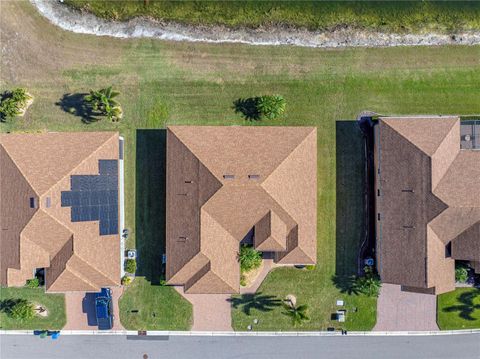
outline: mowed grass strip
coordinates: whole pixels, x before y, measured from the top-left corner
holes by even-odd
[[[276,25],[302,27],[312,30],[328,30],[347,27],[380,31],[406,32],[471,30],[480,28],[480,7],[478,3],[469,1],[374,1],[243,1],[142,1],[65,0],[66,4],[74,8],[91,12],[100,17],[112,20],[126,20],[139,16],[148,16],[156,19],[196,25],[222,25],[234,28],[239,27],[256,28],[262,26]]]
[[[361,226],[357,208],[363,203],[359,195],[359,183],[351,178],[359,176],[359,134],[347,125],[342,131],[344,138],[340,141],[337,120],[352,120],[362,109],[374,110],[382,114],[480,114],[480,47],[459,46],[329,50],[286,47],[268,47],[179,43],[170,43],[152,40],[124,40],[80,35],[58,30],[37,14],[28,2],[7,2],[0,13],[2,31],[24,34],[12,45],[8,46],[0,61],[16,64],[2,67],[1,89],[24,85],[36,98],[25,117],[0,126],[0,131],[118,131],[126,138],[125,167],[126,224],[131,230],[127,246],[140,248],[140,254],[153,243],[162,241],[161,227],[155,219],[154,207],[160,221],[162,214],[158,202],[149,207],[148,198],[161,200],[157,184],[148,182],[148,165],[138,172],[137,161],[150,155],[148,147],[139,154],[137,129],[160,129],[171,124],[208,125],[305,125],[318,127],[318,263],[315,271],[280,269],[270,274],[262,288],[263,294],[281,298],[287,294],[296,294],[299,302],[310,304],[310,321],[296,329],[279,310],[247,316],[238,308],[233,311],[233,326],[242,330],[256,317],[260,319],[258,329],[306,330],[322,328],[331,324],[330,314],[335,308],[335,300],[345,296],[347,307],[346,329],[368,329],[374,325],[375,300],[343,293],[332,282],[334,275],[347,276],[351,273]],[[149,280],[140,278],[126,291],[132,295],[121,306],[125,314],[145,303],[144,314],[121,319],[128,328],[166,329],[171,327],[158,319],[162,307],[166,318],[184,305],[180,296],[171,288],[150,284],[157,280],[161,251],[156,250],[150,258],[139,257],[139,273],[148,276],[141,264],[152,263]],[[56,103],[67,93],[79,93],[112,84],[122,93],[119,97],[125,116],[119,124],[103,120],[89,125],[83,124],[80,117],[62,110]],[[271,93],[281,93],[287,100],[286,114],[280,120],[251,123],[234,113],[232,106],[234,99]],[[338,161],[343,158],[344,165],[350,160],[353,165],[340,170]],[[49,49],[48,53],[29,52],[36,47]],[[188,315],[180,314],[178,323],[185,323]],[[346,223],[342,234],[337,223]],[[150,219],[139,219],[149,213]]]
[[[456,290],[448,293],[442,294],[437,297],[437,323],[440,329],[445,330],[474,329],[480,329],[480,289],[474,288],[457,288]]]
[[[27,329],[32,330],[41,329],[58,330],[63,328],[66,323],[64,294],[46,294],[44,288],[8,288],[0,287],[0,329],[6,330],[19,329]],[[11,318],[5,311],[5,304],[10,300],[15,300],[18,299],[25,299],[35,304],[43,306],[48,312],[48,316],[44,317],[37,315],[32,319],[18,320]]]

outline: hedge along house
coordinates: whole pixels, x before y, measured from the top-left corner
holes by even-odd
[[[0,274],[1,286],[21,286],[39,270],[44,270],[46,292],[87,291],[99,291],[101,287],[121,285],[122,260],[120,230],[122,226],[122,196],[119,192],[119,178],[123,178],[121,171],[123,159],[123,139],[113,132],[79,132],[75,133],[0,134],[0,239],[1,249]]]
[[[376,216],[376,241],[378,270],[383,282],[401,285],[404,290],[436,294],[447,292],[455,289],[455,260],[469,261],[476,272],[480,274],[480,137],[480,123],[472,121],[463,122],[457,117],[387,117],[379,119],[375,132]]]
[[[317,150],[316,127],[216,127],[176,126],[167,128],[167,165],[166,278],[169,284],[183,286],[186,293],[239,293],[240,271],[238,257],[240,245],[249,241],[258,251],[269,252],[279,264],[316,264],[317,224],[317,163],[316,158]]]

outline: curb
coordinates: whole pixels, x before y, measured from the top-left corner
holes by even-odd
[[[200,336],[223,337],[227,336],[236,337],[307,337],[340,336],[347,336],[339,332],[328,332],[324,331],[314,332],[245,332],[223,331],[148,331],[144,332],[140,335],[138,331],[122,330],[101,331],[97,330],[61,330],[60,335],[91,335],[110,336],[114,335],[121,336]],[[348,332],[348,336],[431,336],[480,334],[480,329],[473,329],[469,330],[429,331],[414,331],[368,332],[356,331]],[[0,330],[0,335],[34,335],[34,330]]]

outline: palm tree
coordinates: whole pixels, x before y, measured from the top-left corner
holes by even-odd
[[[121,119],[123,114],[120,104],[113,98],[119,95],[119,92],[113,90],[111,85],[109,87],[95,91],[96,90],[90,90],[90,93],[84,97],[84,100],[91,105],[92,109],[99,112],[103,115],[108,116],[106,117],[112,121],[117,121]]]
[[[310,319],[307,314],[308,306],[309,305],[302,305],[298,306],[294,305],[290,305],[284,304],[284,308],[285,310],[284,314],[288,316],[292,319],[292,323],[295,327],[298,324],[302,324],[302,322]]]

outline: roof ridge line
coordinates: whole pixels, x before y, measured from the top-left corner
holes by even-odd
[[[49,191],[59,183],[65,178],[69,176],[75,170],[79,167],[95,154],[102,148],[104,147],[107,142],[111,140],[113,136],[114,136],[118,133],[117,132],[113,132],[113,134],[98,147],[69,171],[62,177],[45,191],[44,193],[38,195],[42,196]],[[109,133],[111,131],[98,131],[101,132]]]

